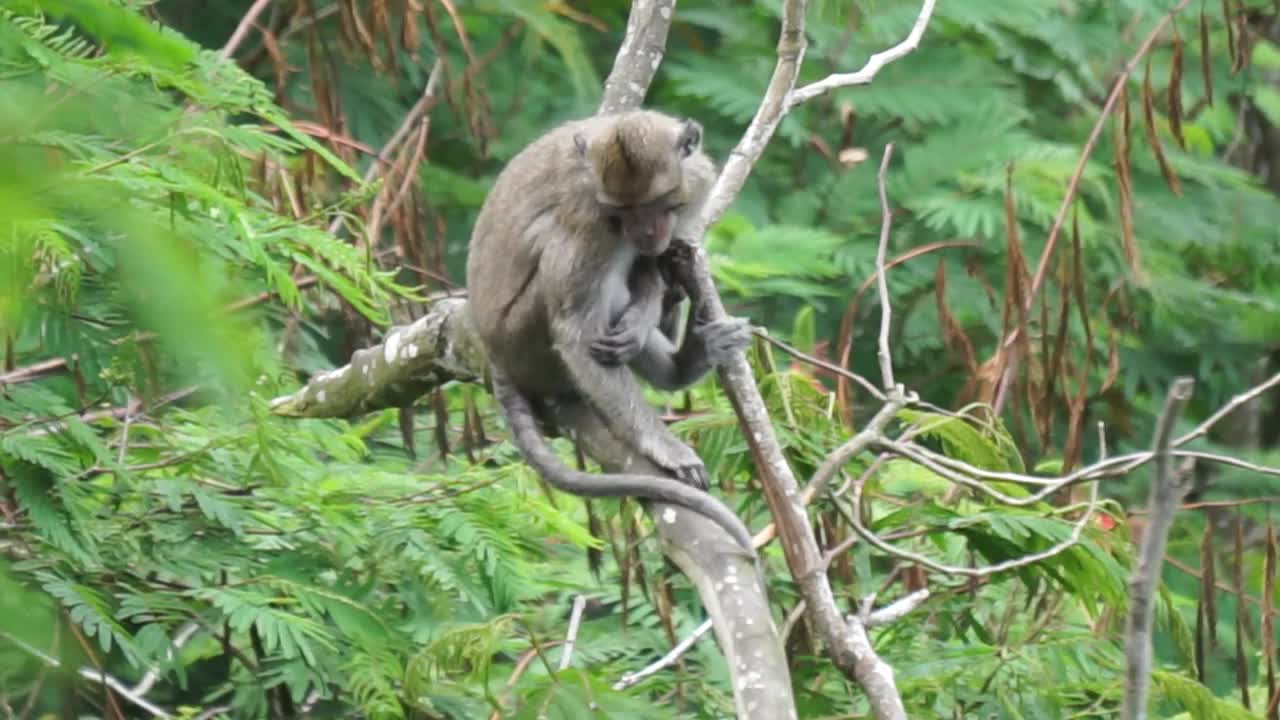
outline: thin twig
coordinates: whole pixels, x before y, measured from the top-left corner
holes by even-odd
[[[806,363],[851,380],[857,383],[870,394],[878,400],[885,400],[885,394],[869,380],[855,373],[840,366],[810,355],[772,336],[763,329],[757,329],[753,331],[753,335],[779,348],[788,354]]]
[[[1138,563],[1130,579],[1130,604],[1126,627],[1126,680],[1121,716],[1122,720],[1144,720],[1147,716],[1147,704],[1152,658],[1152,631],[1155,595],[1170,528],[1179,503],[1186,489],[1173,469],[1170,450],[1173,429],[1194,387],[1194,380],[1180,377],[1174,382],[1167,395],[1163,410],[1158,418],[1153,445],[1155,464],[1150,494],[1150,515],[1143,534]]]
[[[856,72],[832,74],[821,80],[796,89],[789,94],[787,105],[787,110],[838,88],[869,84],[884,66],[907,55],[916,49],[930,20],[935,4],[935,0],[925,0],[909,34],[902,42],[888,49],[872,55],[864,66]]]
[[[984,577],[1027,566],[1055,556],[1077,545],[1099,504],[1098,483],[1091,483],[1089,500],[1085,511],[1073,525],[1069,537],[1042,551],[1025,555],[990,565],[975,567],[950,565],[935,561],[924,555],[906,550],[889,544],[863,525],[860,518],[861,514],[862,490],[861,484],[855,483],[852,495],[853,509],[845,517],[858,536],[873,546],[885,553],[940,573],[968,577]],[[991,489],[992,495],[999,494]]]
[[[80,414],[79,419],[86,424],[109,418],[121,419],[128,415],[137,413],[141,407],[140,401],[135,397],[126,406],[111,408]],[[193,385],[169,393],[159,398],[147,407],[151,411],[172,403],[177,402],[195,393],[201,386]],[[29,432],[30,436],[36,437],[59,433],[66,429],[66,422],[54,421],[40,424]]]
[[[569,625],[558,669],[565,670],[570,666],[587,598],[582,594],[578,594],[575,598],[572,608]]]
[[[223,59],[229,59],[247,35],[250,29],[264,10],[270,4],[271,0],[256,0],[244,17],[240,21],[232,35],[219,53]]]
[[[909,614],[930,597],[931,593],[927,588],[922,588],[907,595],[880,609],[866,613],[862,620],[867,627],[875,627],[893,623]]]
[[[1173,441],[1173,446],[1180,446],[1192,440],[1206,435],[1211,428],[1234,410],[1251,401],[1268,390],[1280,383],[1280,373],[1276,373],[1263,382],[1244,392],[1234,396],[1225,404],[1194,429]]]
[[[658,660],[638,671],[625,673],[620,680],[613,685],[613,690],[622,690],[638,684],[646,678],[655,674],[668,667],[672,666],[708,632],[713,628],[712,620],[708,619],[701,624],[695,631],[685,638]]]
[[[892,214],[888,199],[886,177],[893,150],[893,143],[889,143],[885,146],[877,177],[877,183],[882,215],[882,221],[876,260],[876,271],[881,315],[877,353],[882,377],[882,384],[886,391],[892,393],[896,385],[893,372],[892,357],[889,346],[889,340],[892,310],[887,285],[887,273],[885,265],[888,243],[892,222]],[[927,5],[931,5],[932,0],[928,0]]]
[[[489,720],[502,720],[502,707],[506,705],[509,695],[533,661],[541,656],[542,652],[562,643],[560,640],[550,640],[540,645],[536,645],[525,651],[516,662],[510,675],[504,687],[503,695],[499,707],[495,708],[489,717]]]
[[[781,638],[784,644],[788,642],[791,633],[798,624],[808,606],[802,597],[788,614],[784,622],[781,632]]]
[[[172,661],[175,652],[183,647],[200,628],[199,622],[187,621],[175,633],[171,645],[166,651],[165,660]],[[131,687],[130,692],[140,696],[148,693],[159,678],[161,671],[157,665],[148,670],[135,686]]]
[[[883,430],[905,405],[905,400],[898,398],[890,398],[880,409],[863,430],[826,456],[808,483],[804,491],[808,496],[820,494],[832,477],[854,457],[866,449],[879,438],[883,438]]]
[[[82,667],[76,671],[80,676],[106,686],[154,717],[167,719],[172,716],[162,708],[148,701],[142,694],[135,691],[113,676],[89,667]],[[0,630],[0,635],[47,666],[55,669],[62,667],[61,661],[5,631]]]
[[[17,368],[0,374],[0,388],[9,384],[18,384],[27,382],[60,372],[66,369],[68,362],[66,358],[53,358]]]

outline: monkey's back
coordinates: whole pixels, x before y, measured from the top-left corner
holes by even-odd
[[[538,275],[544,251],[555,243],[559,230],[559,208],[566,200],[565,175],[570,173],[573,154],[573,133],[585,123],[576,120],[549,131],[516,154],[500,173],[482,205],[471,236],[467,264],[468,309],[472,324],[493,362],[521,389],[540,395],[551,396],[573,391],[572,383],[552,344],[550,322],[552,312]]]

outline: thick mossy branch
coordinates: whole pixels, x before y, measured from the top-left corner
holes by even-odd
[[[448,298],[435,302],[428,313],[409,325],[392,329],[379,345],[355,352],[349,364],[314,376],[297,392],[274,399],[270,407],[275,414],[292,417],[351,417],[387,408],[404,407],[439,386],[451,380],[475,382],[484,378],[486,363],[485,353],[466,316],[466,299]]]

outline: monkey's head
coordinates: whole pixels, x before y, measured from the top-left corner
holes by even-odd
[[[595,198],[608,231],[631,243],[641,255],[654,256],[662,254],[670,244],[677,212],[690,200],[684,180],[685,162],[696,155],[700,157],[702,129],[697,122],[688,119],[680,120],[656,112],[643,110],[623,113],[606,118],[590,135],[579,133],[574,136],[575,148],[590,170],[595,187]]]

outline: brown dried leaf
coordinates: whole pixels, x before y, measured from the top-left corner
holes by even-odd
[[[1234,64],[1234,60],[1236,56],[1236,40],[1234,32],[1234,18],[1232,10],[1232,0],[1222,0],[1222,5],[1224,21],[1227,37],[1228,55],[1232,60],[1232,71],[1235,72]]]
[[[1236,73],[1243,69],[1248,63],[1255,38],[1251,36],[1248,21],[1248,14],[1237,3],[1235,18],[1235,35],[1236,39],[1235,50],[1232,60],[1232,72]]]
[[[942,326],[944,344],[950,352],[960,357],[964,363],[966,373],[971,376],[977,372],[977,362],[973,344],[956,321],[947,304],[945,295],[946,287],[945,263],[939,260],[935,277],[935,301],[940,322]]]
[[[478,463],[474,450],[478,447],[478,439],[474,419],[475,401],[473,393],[468,392],[463,394],[463,412],[462,416],[463,422],[461,436],[461,440],[466,458],[474,465]],[[596,551],[601,552],[597,547]]]
[[[1019,225],[1017,221],[1015,197],[1013,187],[1014,166],[1009,164],[1006,174],[1006,188],[1004,198],[1004,204],[1007,240],[1007,252],[1006,299],[1012,299],[1017,314],[1021,317],[1029,299],[1027,295],[1030,284],[1030,278],[1023,248],[1020,241]]]
[[[1235,539],[1234,577],[1238,603],[1237,608],[1238,615],[1248,637],[1256,643],[1257,637],[1256,630],[1252,623],[1252,619],[1243,603],[1245,595],[1244,570],[1243,562],[1245,557],[1244,544],[1244,534],[1245,530],[1243,512],[1241,508],[1236,508]]]
[[[352,7],[350,3],[344,0],[337,0],[336,5],[339,17],[338,26],[339,31],[338,35],[339,45],[345,50],[354,49],[358,44],[355,29],[355,21],[352,15]],[[319,23],[313,23],[312,28],[318,27]],[[316,67],[313,63],[312,68]]]
[[[1200,547],[1201,582],[1200,587],[1200,604],[1204,612],[1210,649],[1217,647],[1217,631],[1218,616],[1216,602],[1216,574],[1215,557],[1213,553],[1213,544],[1214,540],[1212,519],[1206,514],[1204,531]]]
[[[275,94],[277,102],[283,103],[285,98],[289,66],[279,45],[278,40],[274,33],[269,30],[262,30],[263,47],[268,55],[272,68],[275,80]]]
[[[1197,680],[1203,684],[1206,682],[1206,666],[1205,659],[1207,654],[1205,646],[1204,617],[1203,606],[1198,603],[1197,606],[1196,619],[1194,631],[1194,656]]]
[[[1244,623],[1243,618],[1248,614],[1238,612],[1236,616],[1235,629],[1235,671],[1237,686],[1240,692],[1242,705],[1247,710],[1251,709],[1251,703],[1249,697],[1249,660],[1244,649]],[[1237,610],[1243,610],[1244,600],[1238,595],[1237,600]]]
[[[1128,114],[1127,90],[1122,90],[1120,101],[1123,108],[1120,122],[1116,125],[1113,162],[1116,172],[1122,235],[1122,242],[1127,264],[1139,283],[1143,285],[1144,281],[1134,227],[1134,208],[1129,148],[1130,139],[1126,125]]]
[[[587,498],[584,502],[588,521],[588,530],[593,537],[603,538],[604,529],[600,520],[597,507]],[[599,581],[601,569],[603,565],[604,550],[602,546],[588,546],[587,551],[588,570],[595,579]]]
[[[1182,124],[1183,109],[1181,95],[1181,88],[1183,77],[1184,43],[1175,21],[1173,25],[1174,32],[1171,63],[1171,70],[1167,93],[1167,100],[1169,107],[1170,130],[1180,148],[1186,150],[1186,143],[1183,135]]]
[[[1111,390],[1119,376],[1120,370],[1117,335],[1118,331],[1108,318],[1107,326],[1108,346],[1107,372],[1097,393],[1101,394]]]
[[[1083,412],[1085,404],[1080,398],[1087,397],[1087,393],[1078,393],[1070,398],[1068,409],[1068,420],[1067,437],[1064,443],[1063,456],[1064,460],[1063,473],[1070,472],[1080,458],[1084,425],[1083,420]],[[1082,386],[1087,389],[1087,383]]]
[[[1235,687],[1240,689],[1240,701],[1246,710],[1252,710],[1249,706],[1249,660],[1244,655],[1244,620],[1249,614],[1247,607],[1244,607],[1244,517],[1237,506],[1235,512]]]
[[[1079,461],[1085,428],[1084,415],[1088,397],[1090,371],[1095,361],[1096,349],[1089,318],[1089,308],[1085,301],[1084,276],[1082,265],[1082,246],[1079,223],[1079,202],[1073,205],[1071,234],[1072,252],[1070,276],[1063,282],[1070,282],[1075,302],[1086,335],[1085,361],[1079,366],[1074,396],[1069,399],[1068,432],[1063,454],[1064,460],[1064,472],[1068,472]],[[1064,374],[1070,371],[1064,369]]]
[[[397,408],[398,429],[408,457],[412,460],[416,460],[417,456],[416,449],[416,434],[415,430],[416,416],[414,407],[410,405]]]
[[[1071,257],[1060,256],[1058,261],[1059,309],[1051,350],[1047,344],[1044,349],[1045,385],[1041,398],[1041,403],[1046,421],[1037,427],[1041,432],[1040,443],[1047,448],[1049,442],[1048,433],[1050,428],[1059,377],[1063,388],[1069,387],[1070,373],[1065,357],[1065,348],[1071,308]],[[1073,204],[1073,219],[1078,211],[1078,206]],[[1047,331],[1043,337],[1049,337]]]
[[[1209,106],[1213,107],[1213,79],[1210,37],[1207,17],[1202,7],[1199,20],[1201,68],[1206,97],[1206,101]]]
[[[1269,514],[1267,523],[1266,544],[1262,580],[1263,584],[1261,598],[1262,653],[1266,660],[1265,669],[1268,695],[1270,699],[1267,710],[1267,720],[1280,720],[1280,689],[1277,685],[1275,662],[1278,654],[1275,637],[1275,592],[1277,580],[1277,539],[1273,516]]]
[[[320,45],[323,41],[313,36],[308,36],[307,46],[308,60],[308,66],[311,70],[310,74],[312,93],[320,123],[331,130],[336,130],[338,121],[336,109],[337,105],[327,71],[322,69],[330,66],[323,62]]]
[[[1148,58],[1142,89],[1142,103],[1144,115],[1146,133],[1154,155],[1164,177],[1172,192],[1177,196],[1181,197],[1182,193],[1180,180],[1169,164],[1156,131],[1154,115],[1154,94],[1151,83],[1151,62]]]
[[[628,563],[635,573],[636,585],[640,590],[645,599],[651,602],[656,602],[651,593],[647,571],[640,555],[640,540],[642,536],[636,514],[636,506],[632,501],[624,500],[620,506],[624,520],[624,542],[625,551],[629,556]]]
[[[679,638],[676,632],[673,615],[674,603],[669,582],[663,574],[656,574],[654,581],[653,596],[663,630],[668,642],[673,645],[679,642]]]
[[[1003,393],[998,385],[1002,382],[1012,385],[1013,378],[1006,378],[1009,366],[1031,357],[1027,326],[1026,309],[1029,299],[1030,277],[1023,247],[1021,243],[1013,185],[1014,165],[1007,166],[1004,203],[1007,243],[1006,248],[1006,271],[1002,320],[1002,336],[1007,337],[1016,327],[1016,340],[1009,352],[1000,352],[995,355],[1003,360],[998,370],[993,399],[998,406],[1003,403]]]
[[[991,357],[979,365],[977,369],[966,382],[959,395],[963,402],[976,402],[989,405],[993,402],[998,383],[1005,365],[1006,354],[1003,349],[998,347]]]
[[[1086,301],[1087,296],[1085,291],[1083,266],[1082,259],[1083,255],[1082,244],[1078,219],[1078,211],[1073,216],[1071,236],[1073,260],[1073,291],[1076,305],[1085,334],[1087,345],[1086,349],[1090,364],[1092,364],[1096,347],[1089,314],[1090,307]]]
[[[1130,163],[1132,142],[1132,136],[1131,109],[1128,94],[1128,84],[1127,81],[1121,90],[1121,94],[1118,100],[1121,112],[1120,116],[1121,120],[1121,133],[1123,140],[1123,147],[1124,159],[1127,167],[1131,167]]]
[[[393,35],[390,25],[390,9],[388,5],[388,0],[369,0],[369,23],[373,36],[384,38],[389,49],[395,50],[390,44]]]
[[[374,53],[375,40],[371,31],[366,25],[358,4],[358,0],[351,0],[349,11],[352,22],[352,28],[359,44],[371,61],[376,63],[377,59]]]
[[[447,402],[442,392],[438,390],[433,392],[431,400],[435,423],[433,430],[434,438],[441,457],[449,456],[451,449],[448,435],[449,421],[449,412]]]

